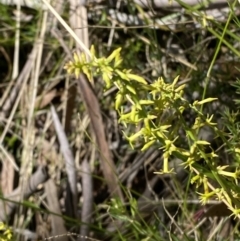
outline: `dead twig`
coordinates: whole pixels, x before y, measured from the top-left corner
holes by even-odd
[[[93,182],[91,174],[90,166],[87,160],[85,159],[82,163],[82,184],[83,202],[81,216],[81,221],[82,223],[80,232],[81,236],[88,236],[89,234],[89,228],[88,223],[90,223],[92,214],[93,202]],[[85,240],[81,238],[80,240],[82,241]]]
[[[67,233],[67,231],[64,225],[64,222],[61,216],[62,214],[59,203],[58,198],[57,189],[52,179],[49,179],[45,184],[45,189],[48,205],[48,209],[53,213],[59,214],[58,216],[54,215],[51,215],[51,223],[52,231],[51,235],[54,236],[55,236],[59,235],[63,233]],[[57,240],[62,241],[67,241],[68,239],[68,237],[66,236],[62,236]]]
[[[76,168],[74,158],[66,135],[58,117],[54,107],[52,105],[51,107],[51,111],[55,128],[58,138],[58,139],[60,143],[61,151],[64,157],[66,167],[66,171],[68,179],[69,190],[70,192],[68,196],[66,202],[70,201],[69,208],[70,208],[69,213],[70,211],[72,217],[77,217],[77,185]]]
[[[104,130],[104,126],[102,118],[100,109],[99,102],[94,92],[94,91],[89,82],[83,74],[81,74],[78,80],[79,90],[85,102],[91,121],[91,122],[97,141],[101,158],[101,166],[103,171],[104,177],[111,193],[111,195],[116,196],[116,195],[122,199],[123,199],[122,193],[118,182],[116,169],[112,159],[111,154]]]

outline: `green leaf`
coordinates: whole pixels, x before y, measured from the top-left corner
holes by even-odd
[[[198,100],[197,105],[203,105],[203,104],[217,100],[217,98],[208,98],[201,101],[199,101]]]
[[[106,85],[106,87],[107,89],[111,87],[111,82],[109,76],[109,74],[105,72],[104,72],[102,76],[104,81],[105,81]]]
[[[128,74],[127,75],[128,78],[136,81],[143,84],[147,84],[146,80],[143,78],[137,75],[131,74],[130,73]]]
[[[109,63],[115,58],[116,60],[116,57],[120,55],[121,47],[113,51],[111,55],[106,59],[107,63]]]
[[[92,45],[90,49],[90,52],[93,58],[94,56],[94,59],[96,55],[94,45]]]
[[[142,151],[144,151],[148,149],[153,145],[155,145],[153,144],[157,141],[155,140],[154,140],[147,142],[143,147],[141,150]]]
[[[116,68],[120,66],[123,60],[120,56],[118,57],[117,55],[114,62],[114,68]]]
[[[76,78],[78,79],[80,75],[80,69],[79,68],[75,68],[75,69],[74,73]]]
[[[135,95],[136,95],[136,91],[135,91],[134,87],[133,87],[130,85],[126,85],[126,89],[127,89],[132,93]]]
[[[120,109],[123,99],[123,95],[120,93],[118,93],[116,97],[115,104],[115,109],[118,110]]]
[[[174,87],[178,81],[179,80],[179,76],[177,76],[173,81],[172,86]]]
[[[129,141],[132,142],[136,140],[136,139],[142,135],[142,128],[141,130],[134,134],[129,137],[128,138]]]
[[[82,66],[82,71],[88,78],[89,80],[93,79],[91,77],[91,73],[89,68],[86,66]]]
[[[210,145],[210,143],[206,141],[202,140],[199,140],[195,142],[196,144],[203,145]]]
[[[151,105],[155,103],[154,101],[150,100],[141,100],[138,102],[142,105]]]
[[[114,71],[116,72],[118,76],[121,76],[119,77],[125,80],[129,81],[129,79],[127,75],[121,71],[117,69]]]

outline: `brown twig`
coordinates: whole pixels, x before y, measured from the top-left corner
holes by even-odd
[[[101,158],[101,164],[104,176],[110,191],[112,195],[116,195],[122,199],[123,199],[122,193],[118,182],[116,169],[112,159],[109,147],[107,142],[106,137],[104,130],[104,126],[102,118],[100,109],[99,102],[94,92],[94,91],[89,82],[83,74],[81,74],[78,80],[79,90],[85,102],[91,121],[91,122],[97,141]]]
[[[53,213],[59,214],[59,216],[53,215],[51,215],[51,223],[52,231],[51,235],[54,236],[61,235],[59,234],[67,233],[67,231],[64,225],[64,222],[61,216],[61,211],[58,199],[58,196],[56,186],[51,178],[45,184],[45,189],[48,205],[48,209]],[[69,237],[65,236],[60,236],[62,237],[59,237],[58,241],[67,241]]]

